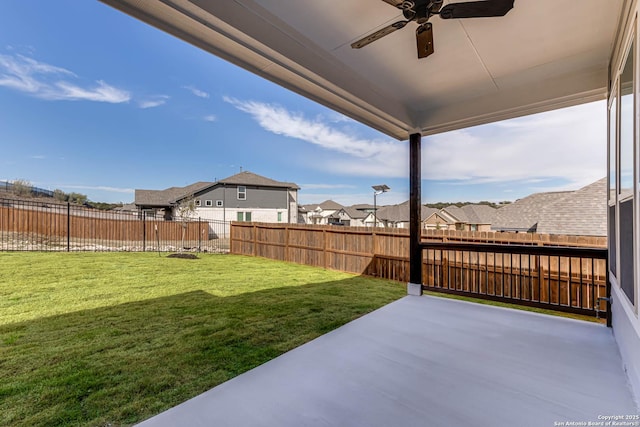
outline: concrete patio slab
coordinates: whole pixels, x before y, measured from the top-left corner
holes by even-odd
[[[426,296],[407,296],[281,356],[140,424],[145,427],[192,426],[367,426],[544,426],[606,424],[607,417],[638,415],[638,408],[631,393],[612,331],[602,325],[519,311]],[[620,420],[634,425],[640,427],[640,420]]]

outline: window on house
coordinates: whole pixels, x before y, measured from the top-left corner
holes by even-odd
[[[242,222],[251,222],[252,218],[251,212],[237,212],[237,221]]]
[[[617,106],[618,80],[612,85],[611,96],[611,100],[609,110],[609,188],[608,195],[609,201],[608,224],[609,228],[608,233],[609,263],[609,267],[612,274],[617,278],[617,230],[616,226],[617,218],[616,214],[617,178]]]
[[[634,267],[637,263],[634,248],[634,199],[633,195],[634,185],[634,173],[635,157],[634,153],[635,133],[634,123],[635,119],[635,73],[634,62],[635,43],[632,43],[628,51],[628,55],[620,76],[619,87],[619,102],[618,165],[619,182],[618,193],[618,231],[619,265],[618,276],[620,287],[633,305],[635,300],[635,288]]]
[[[223,207],[223,200],[216,200],[216,207]]]
[[[202,200],[199,199],[195,200],[195,206],[199,206],[197,207],[201,206],[201,201]]]
[[[206,200],[205,202],[205,206],[209,207],[213,206],[212,200]]]
[[[237,199],[240,200],[246,200],[246,187],[244,186],[238,186],[237,189]]]
[[[628,56],[620,78],[620,113],[619,124],[620,128],[619,137],[619,193],[621,201],[632,195],[633,190],[634,154],[634,142],[635,138],[634,131],[634,103],[635,99],[634,92],[634,44],[632,44],[629,50]]]
[[[615,203],[617,191],[617,149],[616,151],[617,143],[617,80],[612,89],[612,98],[609,113],[609,203]]]
[[[282,222],[282,212],[278,212],[277,215],[277,220],[278,222]]]

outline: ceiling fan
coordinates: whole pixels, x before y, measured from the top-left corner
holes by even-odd
[[[414,21],[419,25],[416,31],[418,58],[424,58],[434,53],[433,35],[432,24],[428,22],[431,17],[438,14],[442,19],[476,18],[483,17],[497,17],[506,15],[513,7],[515,0],[487,0],[453,3],[443,6],[443,0],[382,0],[385,2],[401,10],[406,20],[398,21],[367,36],[351,44],[352,48],[359,49],[406,26],[410,22]]]

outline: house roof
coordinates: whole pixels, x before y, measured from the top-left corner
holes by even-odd
[[[377,218],[382,220],[396,223],[401,222],[409,222],[410,217],[409,212],[409,201],[407,201],[402,203],[394,205],[384,206],[378,209],[376,214]],[[421,220],[423,221],[433,214],[437,209],[421,206]]]
[[[319,204],[307,204],[302,206],[308,211],[314,211],[319,208],[323,211],[332,210],[338,210],[343,208],[343,206],[336,202],[332,200],[325,200],[325,201]]]
[[[217,181],[221,183],[238,185],[257,186],[266,186],[280,188],[289,188],[297,190],[301,188],[297,184],[289,182],[280,182],[248,171],[244,171],[224,179]]]
[[[374,209],[374,205],[370,204],[356,204],[349,207],[358,210],[372,210]]]
[[[248,171],[244,171],[230,177],[214,182],[199,182],[183,187],[171,187],[164,190],[155,190],[135,189],[135,204],[139,206],[160,207],[168,207],[187,197],[194,195],[220,184],[226,184],[254,186],[299,189],[297,185],[293,183],[275,181]]]
[[[219,1],[201,0],[101,0],[110,5],[252,72],[401,140],[416,132],[426,135],[563,107],[605,98],[608,84],[608,66],[622,20],[629,16],[630,0],[611,0],[603,7],[602,0],[516,0],[514,7],[505,17],[449,20],[432,17],[435,53],[427,58],[417,59],[415,22],[361,49],[352,49],[349,45],[363,37],[402,19],[402,12],[383,0],[354,0],[343,2],[250,0]]]
[[[567,191],[560,192],[550,192],[536,193],[499,208],[497,210],[495,219],[491,229],[502,231],[536,231],[537,224],[540,219],[543,207],[552,205],[566,197],[573,192]]]
[[[345,207],[341,209],[352,219],[362,219],[366,218],[369,213],[369,212],[366,211],[361,209],[358,209],[353,206],[348,206],[350,207]]]
[[[171,187],[164,190],[153,190],[135,189],[135,204],[139,206],[162,207],[167,207],[186,197],[187,197],[215,185],[213,182],[199,182],[183,187]]]
[[[539,219],[536,232],[540,233],[590,236],[607,236],[607,180],[604,178],[571,193],[543,209]]]
[[[495,219],[496,209],[488,205],[474,204],[470,204],[460,207],[452,205],[443,209],[443,211],[451,216],[454,222],[458,222],[470,224],[492,224]]]

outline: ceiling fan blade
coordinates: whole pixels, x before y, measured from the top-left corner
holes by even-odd
[[[470,18],[485,17],[493,17],[504,16],[513,8],[514,0],[485,0],[481,1],[452,3],[445,6],[440,9],[440,17],[444,19]]]
[[[398,21],[367,36],[351,44],[351,48],[357,49],[361,48],[369,44],[402,28],[404,28],[409,21]]]
[[[418,27],[416,31],[417,50],[418,54],[418,58],[424,58],[434,53],[433,32],[431,23],[427,23]]]

